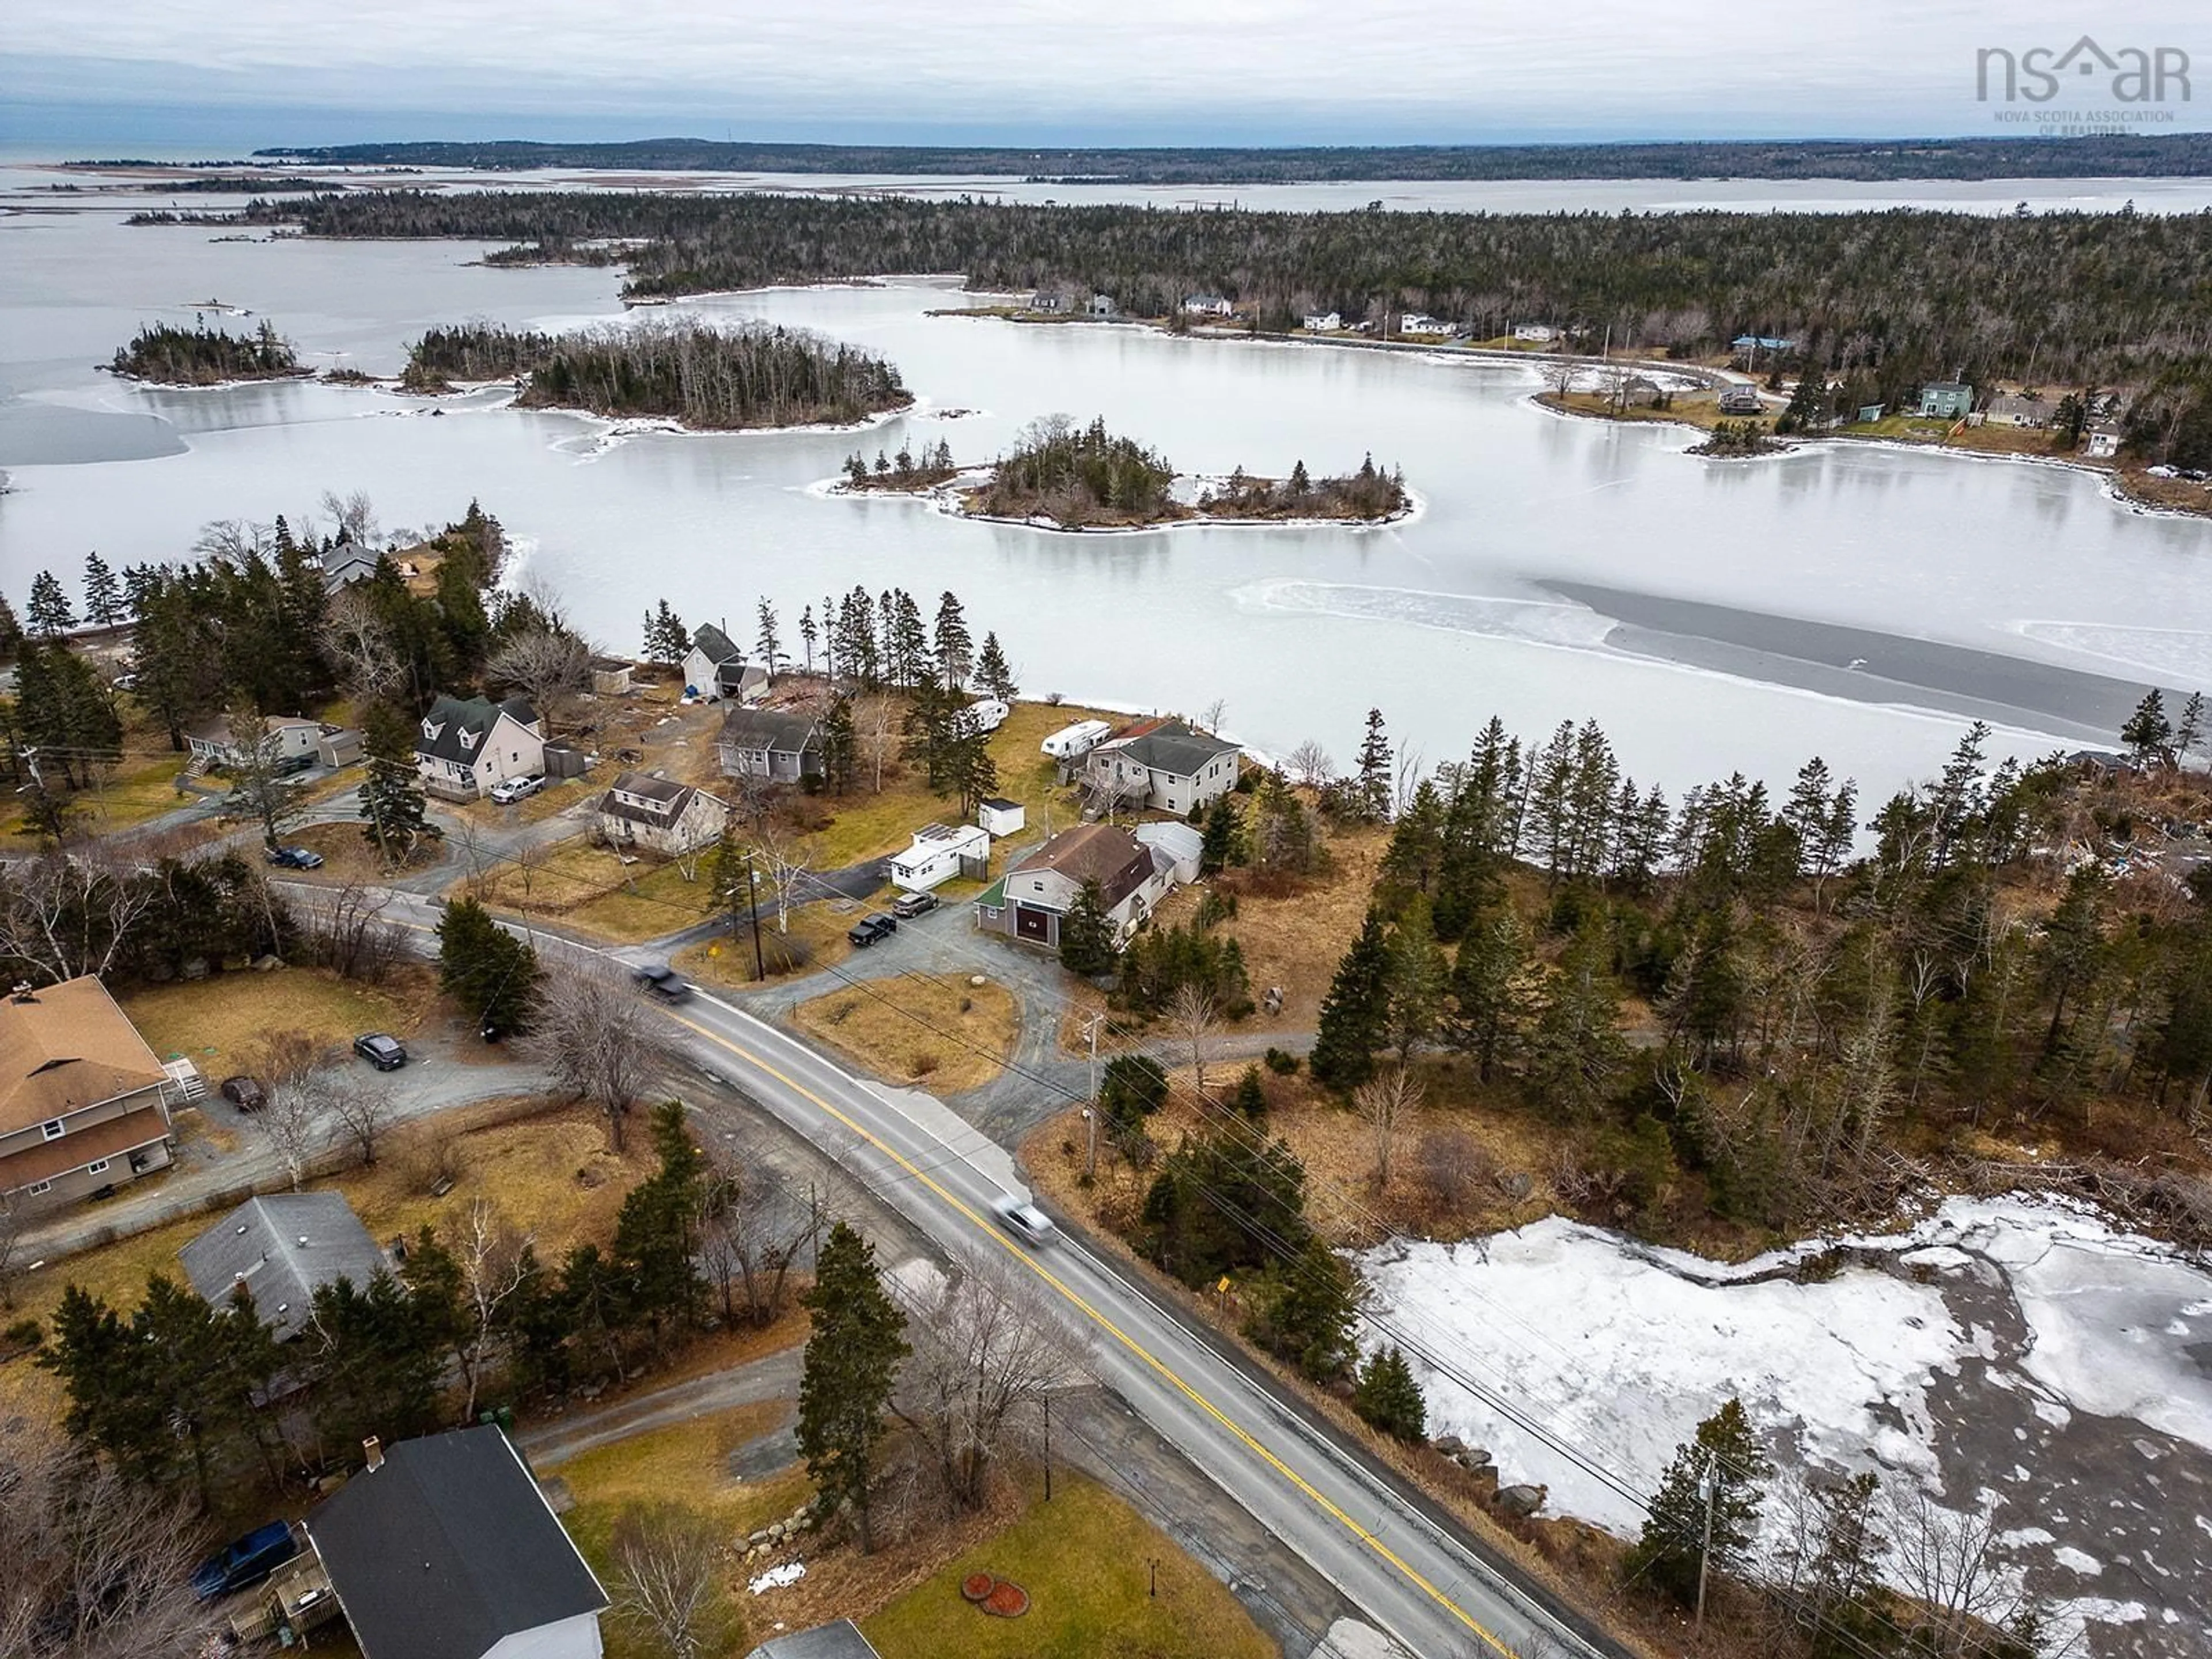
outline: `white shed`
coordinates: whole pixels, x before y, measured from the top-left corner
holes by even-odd
[[[978,808],[978,824],[994,839],[1020,832],[1025,826],[1025,807],[1020,803],[1001,798],[988,798],[980,802]]]
[[[905,891],[926,891],[963,872],[979,877],[987,872],[991,836],[981,826],[933,824],[915,832],[910,848],[890,859],[889,870],[893,884]]]
[[[1182,822],[1165,821],[1139,823],[1133,831],[1138,842],[1169,861],[1171,878],[1176,884],[1188,884],[1198,878],[1204,838],[1197,828]]]
[[[1108,736],[1113,729],[1108,722],[1097,720],[1087,720],[1073,723],[1051,734],[1042,740],[1040,748],[1044,755],[1063,761],[1079,757]]]

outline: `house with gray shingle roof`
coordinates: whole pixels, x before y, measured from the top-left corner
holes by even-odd
[[[545,769],[544,723],[527,699],[517,695],[495,704],[483,696],[467,699],[441,696],[421,720],[416,746],[418,769],[426,791],[442,799],[465,802],[479,799],[495,785],[509,778],[542,775]]]
[[[1194,807],[1206,807],[1234,787],[1239,773],[1239,745],[1198,731],[1179,720],[1139,722],[1092,748],[1084,759],[1083,786],[1091,803],[1104,811],[1148,809],[1186,814]]]
[[[696,787],[654,775],[633,771],[621,774],[599,801],[599,827],[602,836],[613,847],[636,847],[673,858],[719,839],[729,817],[727,804]]]
[[[240,1285],[252,1294],[257,1313],[278,1341],[289,1340],[306,1328],[315,1290],[344,1278],[362,1290],[387,1261],[343,1194],[333,1191],[271,1194],[250,1200],[184,1247],[179,1255],[187,1279],[201,1298],[213,1307],[223,1307]]]

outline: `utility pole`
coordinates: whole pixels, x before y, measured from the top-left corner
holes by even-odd
[[[1097,1044],[1098,1030],[1103,1016],[1094,1012],[1087,1018],[1085,1032],[1089,1053],[1089,1103],[1083,1113],[1087,1132],[1085,1178],[1087,1183],[1096,1179],[1098,1121],[1098,1091],[1097,1061]]]
[[[1706,1498],[1694,1620],[1694,1627],[1701,1631],[1705,1604],[1709,1560],[1720,1479],[1718,1461],[1717,1456],[1707,1472]]]
[[[746,860],[749,905],[752,940],[756,958],[757,982],[764,981],[765,975],[757,900],[757,881],[753,858],[749,854]]]
[[[1052,1468],[1050,1456],[1050,1394],[1047,1392],[1040,1395],[1043,1414],[1043,1499],[1049,1503],[1052,1494]]]

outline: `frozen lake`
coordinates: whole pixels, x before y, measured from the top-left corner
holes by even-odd
[[[1953,1514],[1995,1513],[2002,1577],[2048,1600],[2098,1659],[2180,1659],[2212,1653],[2212,1273],[2165,1248],[2070,1208],[2016,1200],[1953,1200],[1905,1235],[1855,1243],[1868,1263],[1801,1282],[1786,1270],[1820,1243],[1730,1268],[1553,1218],[1508,1234],[1456,1246],[1392,1243],[1362,1260],[1378,1309],[1438,1364],[1417,1360],[1431,1427],[1492,1451],[1503,1480],[1546,1484],[1550,1507],[1631,1537],[1672,1453],[1729,1395],[1739,1396],[1788,1480],[1874,1470],[1911,1504],[1921,1492]],[[1522,1420],[1509,1420],[1457,1381],[1463,1377],[1516,1400]],[[1787,1504],[1770,1501],[1762,1534],[1770,1549],[1780,1544]],[[1531,1424],[1577,1448],[1588,1461],[1573,1462],[1528,1431]]]
[[[1493,709],[1524,734],[1595,715],[1638,777],[1674,792],[1734,769],[1783,780],[1815,750],[1875,793],[1930,772],[1972,715],[1989,717],[2018,753],[2107,741],[2142,684],[2212,687],[2212,523],[2131,514],[2081,471],[1863,447],[1820,446],[1747,465],[1687,458],[1686,433],[1561,418],[1533,405],[1534,370],[1411,353],[1170,337],[1132,326],[1028,326],[932,312],[969,303],[949,281],[715,296],[691,309],[813,327],[889,355],[921,404],[867,434],[612,435],[604,422],[503,408],[496,394],[429,401],[307,383],[184,392],[130,386],[94,370],[143,321],[187,321],[210,297],[273,318],[313,364],[391,371],[423,326],[477,316],[552,327],[621,315],[613,270],[483,269],[473,245],[220,241],[204,229],[127,229],[112,208],[0,216],[0,582],[18,599],[42,566],[72,577],[94,547],[112,562],[179,556],[209,519],[310,517],[323,489],[369,491],[387,526],[441,523],[480,497],[605,646],[634,651],[641,612],[662,596],[693,621],[728,617],[741,633],[763,592],[786,613],[854,586],[959,591],[978,624],[999,630],[1027,689],[1146,708],[1194,709],[1224,697],[1231,732],[1278,753],[1311,736],[1344,758],[1370,704],[1430,763],[1459,754]],[[1195,472],[1356,467],[1363,453],[1403,467],[1422,512],[1389,529],[1190,528],[1103,538],[962,522],[901,500],[825,500],[807,492],[855,448],[948,439],[962,461],[986,459],[1036,415],[1101,416]]]

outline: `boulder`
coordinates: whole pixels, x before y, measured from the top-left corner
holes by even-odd
[[[1456,1459],[1467,1449],[1465,1443],[1457,1436],[1447,1433],[1435,1437],[1431,1443],[1435,1449],[1447,1456]]]
[[[1544,1505],[1548,1489],[1542,1486],[1515,1485],[1500,1488],[1492,1500],[1497,1508],[1508,1516],[1518,1518],[1531,1517]]]

